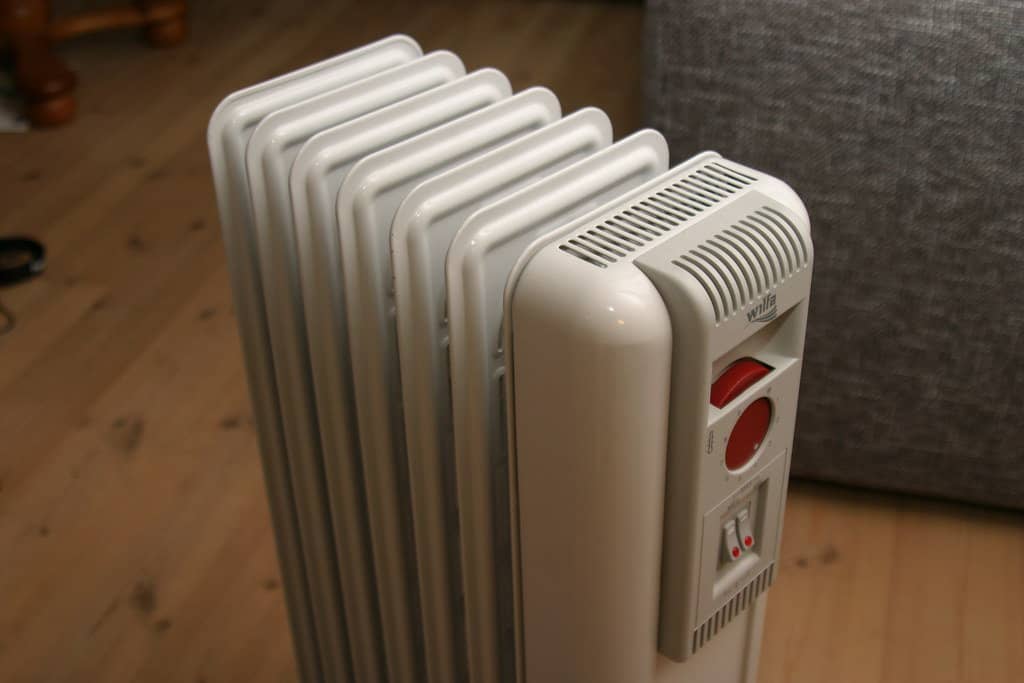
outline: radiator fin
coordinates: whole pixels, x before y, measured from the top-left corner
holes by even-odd
[[[809,249],[804,237],[793,223],[782,213],[770,207],[762,207],[671,262],[692,276],[702,286],[711,302],[716,322],[720,323],[746,308],[808,265]]]
[[[575,233],[558,246],[564,252],[594,266],[604,268],[619,261],[646,244],[674,230],[693,218],[756,181],[755,177],[732,168],[721,161],[716,161],[704,165],[682,178],[641,199],[635,204],[595,226]]]
[[[691,654],[696,653],[736,617],[741,614],[754,603],[757,598],[773,584],[775,564],[771,563],[759,574],[738,592],[726,603],[693,631],[691,645]]]

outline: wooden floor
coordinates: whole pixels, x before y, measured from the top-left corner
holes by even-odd
[[[621,135],[639,124],[641,7],[618,3],[417,4],[211,1],[194,3],[194,34],[186,47],[161,53],[141,47],[133,34],[94,36],[65,46],[63,52],[80,74],[81,115],[76,123],[61,130],[0,137],[0,234],[27,233],[44,238],[50,249],[49,272],[31,284],[0,290],[0,297],[20,318],[16,330],[0,339],[0,681],[280,682],[295,679],[219,234],[204,139],[206,122],[218,99],[235,89],[394,31],[410,32],[428,49],[453,48],[471,68],[492,64],[507,72],[517,87],[545,83],[559,94],[567,112],[589,103],[608,109]],[[1024,668],[1024,518],[1012,514],[795,483],[789,504],[780,577],[771,595],[760,680],[766,683],[1020,682]]]

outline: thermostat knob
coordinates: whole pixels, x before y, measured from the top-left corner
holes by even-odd
[[[749,405],[743,412],[733,428],[728,440],[725,460],[727,469],[734,471],[740,469],[750,461],[759,450],[767,434],[771,422],[772,408],[770,400],[766,398],[760,398]]]
[[[735,424],[727,440],[725,463],[730,472],[741,469],[756,455],[767,434],[771,422],[772,412],[772,404],[768,398],[759,398],[746,407]],[[730,365],[713,384],[711,390],[711,403],[719,408],[723,408],[738,397],[750,387],[771,372],[771,368],[751,358],[744,358]]]

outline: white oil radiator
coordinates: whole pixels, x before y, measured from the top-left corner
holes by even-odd
[[[790,460],[813,258],[807,213],[797,195],[781,181],[706,151],[669,170],[666,143],[658,132],[644,130],[614,143],[608,117],[592,107],[563,117],[556,95],[540,87],[513,94],[506,76],[491,68],[469,73],[451,52],[423,53],[410,37],[395,36],[232,94],[219,105],[209,126],[210,154],[295,649],[303,683],[748,683],[755,680],[767,590],[775,575]]]

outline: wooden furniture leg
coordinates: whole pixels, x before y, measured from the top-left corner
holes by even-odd
[[[187,0],[135,0],[134,5],[85,12],[53,21],[50,27],[50,36],[57,41],[64,40],[80,35],[108,29],[128,28],[141,26],[147,40],[154,46],[163,47],[176,45],[183,41],[187,34]]]
[[[144,18],[145,35],[150,44],[156,47],[173,47],[184,41],[187,36],[187,13],[186,0],[136,0]]]
[[[181,43],[187,36],[187,0],[135,0],[133,5],[86,12],[66,18],[52,19],[49,0],[0,0],[0,38],[7,38],[15,58],[16,82],[26,99],[28,116],[34,125],[49,126],[64,123],[73,118],[75,111],[74,89],[75,77],[54,52],[53,45],[57,42],[87,33],[114,28],[142,27],[146,40],[155,47],[169,47]]]
[[[74,75],[56,54],[49,33],[49,2],[45,0],[0,0],[0,36],[6,36],[14,58],[16,85],[25,97],[28,117],[34,124],[47,126],[61,124],[73,118],[75,111],[75,101],[72,93],[76,80]]]

